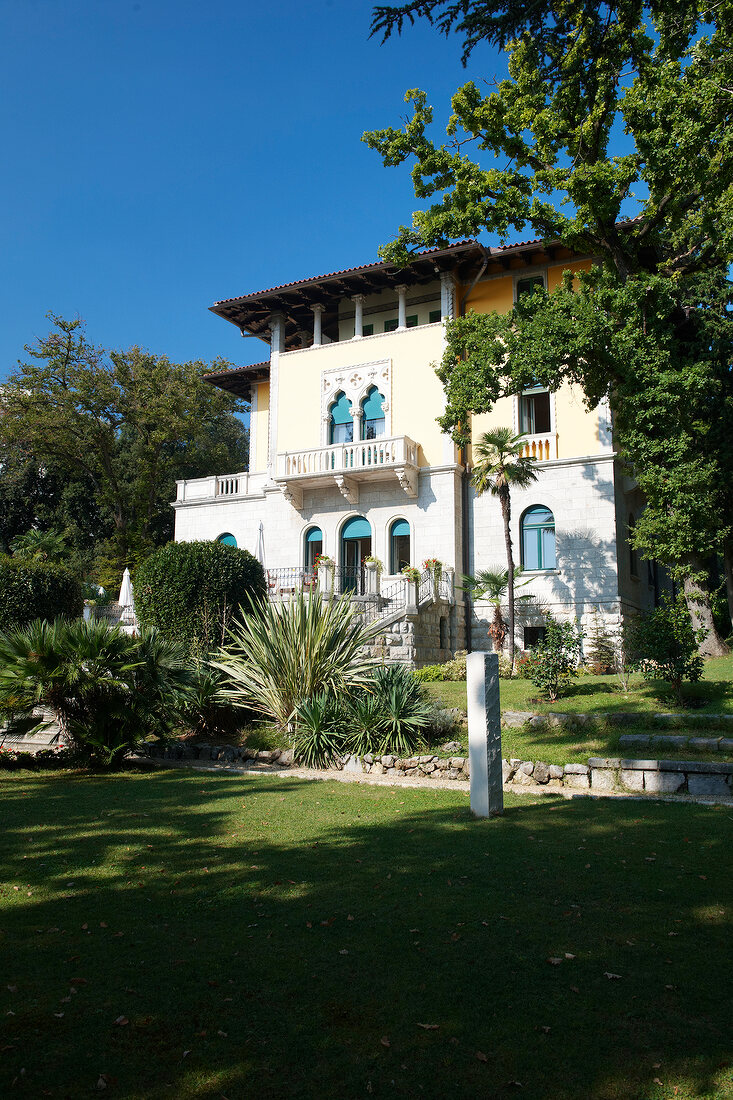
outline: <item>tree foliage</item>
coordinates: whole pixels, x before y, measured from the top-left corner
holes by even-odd
[[[266,590],[263,567],[249,551],[215,542],[173,542],[155,551],[136,568],[132,576],[136,613],[141,622],[158,629],[164,637],[181,643],[196,654],[206,654],[222,645],[232,624],[250,604],[263,598]]]
[[[79,580],[65,567],[45,562],[17,559],[0,555],[0,630],[25,625],[37,618],[52,619],[58,616],[75,617],[82,613],[82,592]]]
[[[382,251],[385,257],[403,263],[409,251],[477,233],[530,235],[597,258],[597,265],[547,296],[540,291],[520,299],[510,315],[463,316],[450,325],[448,345],[439,373],[449,400],[440,426],[466,442],[472,413],[488,411],[500,397],[539,381],[554,391],[566,380],[581,385],[589,408],[608,398],[614,416],[614,440],[649,503],[634,532],[638,549],[704,589],[707,556],[724,551],[731,613],[733,609],[733,407],[731,295],[728,266],[733,258],[733,2],[725,0],[708,7],[686,0],[619,0],[591,5],[582,0],[541,0],[526,6],[515,0],[424,0],[375,10],[373,30],[386,37],[423,16],[445,33],[463,36],[465,58],[482,43],[502,47],[508,55],[508,74],[485,91],[470,81],[455,92],[445,143],[432,140],[433,111],[423,91],[407,92],[412,113],[402,129],[389,128],[364,135],[389,166],[412,160],[415,192],[421,200],[436,199]],[[705,623],[712,651],[718,650],[710,614]]]
[[[200,381],[211,366],[199,361],[178,364],[137,347],[109,353],[89,342],[83,321],[50,316],[54,326],[50,334],[27,348],[29,362],[19,363],[2,390],[3,415],[0,419],[0,522],[7,516],[0,535],[7,543],[16,535],[50,522],[41,494],[50,470],[59,512],[70,505],[65,483],[76,486],[74,510],[77,514],[84,506],[99,518],[97,546],[118,568],[171,537],[175,479],[202,476],[228,467],[243,468],[247,463],[247,437],[243,424],[235,415],[242,405],[226,393]],[[23,503],[23,488],[39,483],[32,509]],[[58,510],[49,525],[66,529],[70,524],[59,521]],[[79,516],[79,534],[87,531]],[[5,455],[15,456],[8,467]]]

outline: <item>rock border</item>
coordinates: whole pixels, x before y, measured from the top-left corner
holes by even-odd
[[[515,759],[501,761],[504,786],[540,786],[548,790],[585,790],[603,792],[666,794],[685,793],[692,795],[733,797],[733,762],[681,761],[658,759],[609,758],[591,757],[586,764],[572,763],[561,765]],[[331,770],[380,776],[415,777],[465,781],[470,776],[469,759],[463,756],[443,757],[431,754],[402,758],[387,754],[378,757],[368,754],[363,757],[346,756],[336,761]],[[294,766],[292,750],[263,750],[205,744],[163,743],[141,746],[138,754],[151,759],[217,762],[221,764],[246,763],[250,768],[287,769]]]
[[[552,712],[547,714],[519,711],[502,711],[502,726],[506,728],[522,728],[526,726],[531,728],[564,727],[573,728],[600,725],[622,726],[653,725],[678,728],[692,725],[709,729],[720,728],[724,730],[733,729],[733,714],[670,713],[652,712],[564,712]]]

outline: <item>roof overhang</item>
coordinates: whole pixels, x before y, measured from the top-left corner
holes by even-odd
[[[210,373],[203,376],[203,380],[231,393],[242,400],[250,401],[252,385],[269,380],[270,366],[270,361],[239,367],[224,371]]]

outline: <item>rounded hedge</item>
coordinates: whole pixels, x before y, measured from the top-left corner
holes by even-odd
[[[216,542],[179,542],[169,544],[153,553],[135,569],[133,584],[136,614],[141,623],[157,627],[166,638],[182,642],[193,651],[206,652],[216,649],[225,640],[227,628],[243,606],[246,612],[250,599],[264,598],[266,591],[264,572],[260,562],[248,551]]]
[[[68,568],[46,562],[15,559],[8,556],[0,556],[0,630],[23,626],[38,618],[52,620],[58,617],[75,618],[81,616],[83,608],[81,583]]]

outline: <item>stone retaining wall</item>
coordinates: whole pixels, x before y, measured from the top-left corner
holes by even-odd
[[[504,786],[541,786],[549,790],[585,790],[601,792],[647,792],[651,794],[672,793],[733,797],[733,762],[676,761],[672,760],[609,758],[590,758],[587,764],[548,764],[540,761],[504,760],[502,764]],[[466,780],[470,777],[468,757],[426,754],[405,758],[389,755],[375,756],[368,754],[361,758],[347,755],[335,765],[335,769],[378,775],[421,776],[452,780]],[[168,745],[149,745],[140,754],[159,759],[215,761],[222,764],[247,764],[251,767],[264,766],[285,769],[293,765],[293,750],[258,750],[228,746],[177,743]]]
[[[533,728],[574,727],[592,727],[596,724],[618,726],[654,726],[668,728],[680,728],[694,726],[712,729],[733,730],[733,715],[721,714],[630,712],[563,713],[557,712],[541,715],[530,712],[502,711],[502,725],[508,728],[522,728],[526,726]]]

